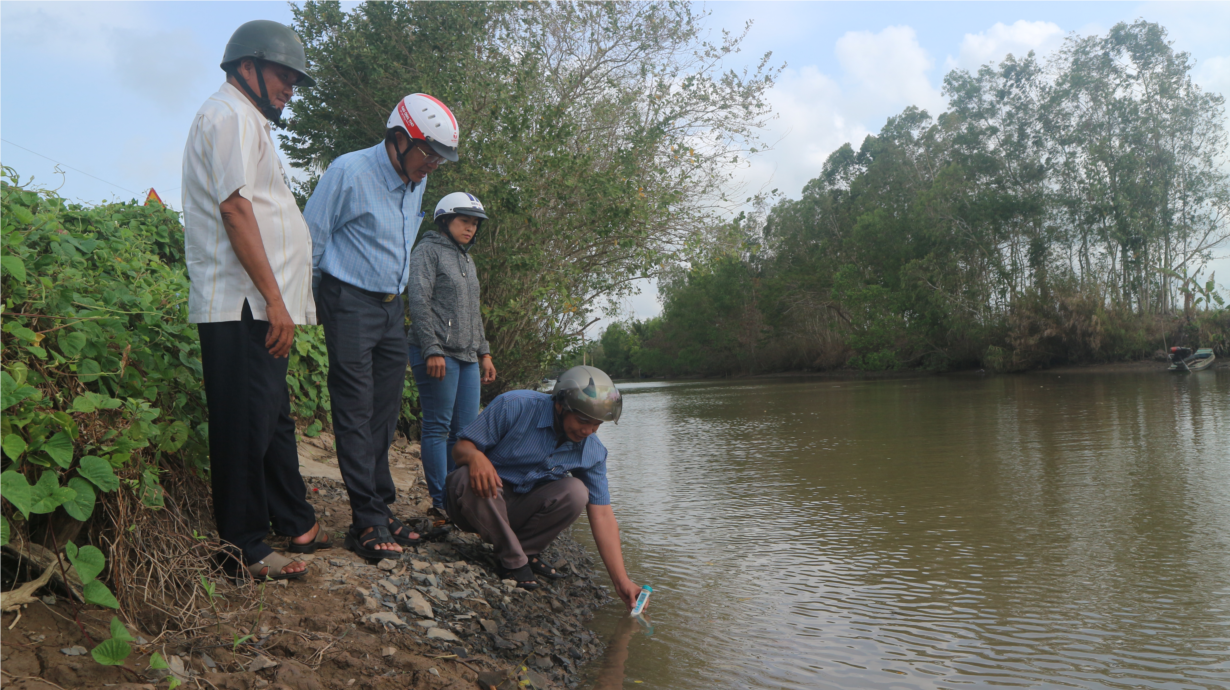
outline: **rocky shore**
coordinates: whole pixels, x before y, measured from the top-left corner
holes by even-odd
[[[583,625],[595,609],[611,599],[607,587],[596,581],[593,558],[572,538],[563,534],[544,554],[545,559],[570,577],[554,582],[543,580],[544,587],[532,592],[517,588],[514,582],[496,577],[491,548],[476,535],[453,530],[443,539],[409,549],[398,558],[386,559],[373,564],[346,551],[328,550],[315,560],[320,574],[328,583],[328,591],[353,597],[352,613],[356,622],[375,632],[399,635],[457,658],[483,657],[497,667],[523,665],[562,686],[575,687],[578,666],[600,654],[604,645]],[[341,485],[327,479],[318,480],[320,492],[344,502]],[[432,529],[428,519],[413,524],[421,533]]]
[[[338,546],[307,557],[310,575],[301,580],[267,585],[260,593],[260,606],[200,613],[212,625],[193,636],[177,639],[141,629],[124,611],[119,613],[135,638],[134,652],[122,666],[101,666],[84,652],[106,637],[112,611],[83,609],[78,627],[68,602],[51,594],[23,609],[20,621],[14,613],[3,614],[0,659],[5,687],[46,690],[89,687],[168,688],[172,676],[186,687],[229,689],[321,690],[325,688],[573,688],[581,685],[580,668],[603,653],[604,643],[584,626],[596,608],[611,601],[604,574],[596,573],[594,559],[565,532],[544,554],[546,560],[568,576],[529,593],[494,575],[492,551],[475,535],[455,531],[380,562],[367,561],[339,547],[350,517],[344,487],[336,478],[331,439],[324,435],[300,444],[301,464],[318,517]],[[402,497],[396,514],[417,530],[428,531],[433,524],[423,516],[428,505],[415,445],[401,440],[391,455],[391,466]],[[155,651],[167,659],[169,669],[149,669]]]

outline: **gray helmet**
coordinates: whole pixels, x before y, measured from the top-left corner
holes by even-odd
[[[225,70],[229,64],[248,57],[273,62],[290,68],[300,73],[302,77],[297,85],[310,87],[315,85],[315,81],[307,72],[305,49],[299,36],[290,28],[277,22],[268,20],[254,20],[243,24],[234,33],[226,46],[221,66]]]
[[[597,421],[618,423],[622,410],[622,396],[608,375],[602,371],[592,366],[575,366],[559,376],[552,392],[553,397],[565,410],[574,412]]]

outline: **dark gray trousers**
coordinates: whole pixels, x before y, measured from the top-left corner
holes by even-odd
[[[570,477],[542,484],[525,494],[517,494],[507,485],[493,498],[480,498],[471,488],[468,467],[460,467],[446,477],[447,514],[460,529],[480,534],[484,540],[493,545],[497,559],[505,568],[514,569],[527,565],[529,556],[539,554],[565,529],[578,518],[588,502],[588,490],[580,479]]]
[[[389,471],[388,452],[392,443],[401,404],[408,353],[404,322],[404,303],[399,297],[387,302],[326,274],[322,278],[316,296],[318,315],[324,329],[329,362],[328,385],[339,467],[348,492],[353,526],[359,528],[386,524],[392,513],[387,506],[396,500],[396,490]]]

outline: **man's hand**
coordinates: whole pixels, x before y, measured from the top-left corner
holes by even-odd
[[[218,205],[225,230],[235,254],[251,280],[266,302],[266,319],[271,324],[265,343],[272,355],[280,358],[288,355],[294,337],[294,323],[286,308],[278,285],[271,269],[250,201],[236,191]]]
[[[476,448],[473,442],[462,438],[454,446],[454,460],[457,465],[468,467],[470,478],[471,488],[475,494],[482,498],[495,498],[498,492],[502,487],[502,481],[487,456]]]
[[[294,335],[295,325],[284,304],[280,299],[275,303],[266,303],[267,317],[270,327],[265,344],[269,351],[275,358],[279,358],[288,356]]]
[[[492,362],[492,358],[489,355],[480,357],[481,384],[486,385],[495,381],[497,374],[496,370]]]
[[[426,364],[428,377],[429,376],[438,380],[443,380],[446,374],[447,370],[445,358],[439,355],[428,356]]]
[[[640,592],[641,587],[629,579],[625,577],[622,582],[614,582],[616,591],[624,602],[630,612],[634,608],[635,602]],[[649,606],[647,602],[646,608]]]
[[[633,607],[641,588],[628,577],[623,560],[618,525],[611,506],[590,504],[586,508],[596,546],[617,592],[630,612]]]
[[[481,498],[494,498],[502,487],[502,481],[490,461],[484,455],[480,454],[469,466],[470,478],[472,490]]]

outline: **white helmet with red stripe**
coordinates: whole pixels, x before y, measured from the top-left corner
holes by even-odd
[[[388,118],[386,130],[401,129],[412,139],[426,141],[437,154],[450,161],[458,161],[457,149],[459,140],[459,130],[456,119],[450,109],[437,99],[427,94],[415,93],[403,98]]]

